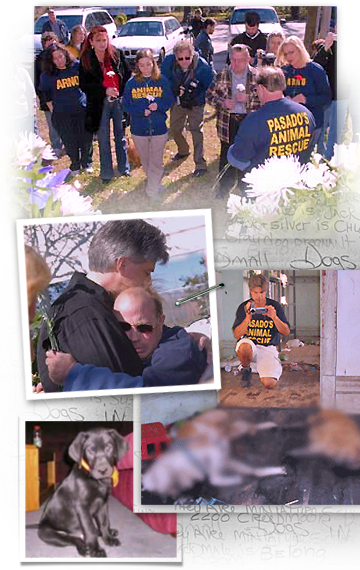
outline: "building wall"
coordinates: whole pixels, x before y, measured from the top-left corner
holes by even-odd
[[[322,407],[340,409],[348,413],[360,413],[360,367],[359,350],[360,334],[357,326],[360,316],[360,271],[321,271],[321,332],[320,391]]]

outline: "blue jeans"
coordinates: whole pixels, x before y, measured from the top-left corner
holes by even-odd
[[[63,144],[59,135],[53,125],[51,120],[52,114],[50,111],[44,111],[45,116],[48,126],[49,133],[49,137],[51,144],[52,148],[55,150],[61,150],[63,146]]]
[[[360,115],[351,115],[351,119],[353,126],[353,137],[351,141],[352,142],[359,142],[360,124]]]
[[[333,157],[335,143],[340,144],[340,140],[345,123],[347,111],[347,100],[333,100],[330,105],[326,108],[324,116],[324,123],[321,135],[322,145],[319,140],[318,150],[325,158],[329,160]],[[324,142],[324,138],[327,128],[328,126],[328,132],[326,145]]]
[[[20,141],[19,133],[25,133],[26,130],[29,133],[37,133],[36,119],[33,115],[29,115],[21,119],[12,119],[9,124],[5,126],[6,132],[9,134],[5,135],[10,139],[15,136]]]
[[[121,104],[119,98],[112,103],[105,99],[98,133],[98,137],[100,160],[100,177],[105,180],[113,178],[114,174],[111,152],[110,129],[111,118],[113,121],[113,128],[118,171],[122,174],[130,172],[130,168],[126,146],[126,140],[123,128],[123,113]]]

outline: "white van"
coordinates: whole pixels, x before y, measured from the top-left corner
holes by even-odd
[[[115,22],[107,10],[100,8],[74,8],[67,10],[55,10],[56,17],[64,22],[70,33],[74,26],[82,24],[89,32],[93,26],[103,26],[106,28],[110,39],[115,38],[117,34]],[[41,39],[41,33],[43,25],[48,19],[47,13],[40,16],[27,32],[14,46],[14,57],[17,64],[30,69],[32,63],[36,57],[42,50]]]

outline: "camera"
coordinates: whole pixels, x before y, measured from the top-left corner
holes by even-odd
[[[277,56],[273,53],[267,53],[263,50],[259,49],[257,52],[257,58],[261,63],[261,65],[266,66],[274,65],[276,57]]]
[[[251,307],[249,310],[250,313],[253,314],[266,314],[267,312],[267,308],[265,307]]]
[[[185,85],[185,90],[182,96],[180,97],[179,98],[180,102],[180,106],[184,108],[190,109],[197,104],[197,100],[193,97],[195,89],[199,86],[199,81],[194,79],[192,79],[189,83]]]

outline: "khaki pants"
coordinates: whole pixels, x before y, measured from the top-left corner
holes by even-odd
[[[186,119],[188,118],[190,132],[192,136],[194,151],[194,161],[196,169],[206,169],[206,162],[203,156],[204,152],[203,143],[203,124],[204,106],[196,106],[191,109],[186,109],[175,103],[170,110],[170,132],[178,148],[178,153],[182,155],[189,154],[190,149],[183,132],[184,130]]]
[[[140,157],[141,163],[147,177],[146,193],[151,197],[155,197],[158,193],[164,170],[163,165],[163,156],[166,143],[169,135],[166,133],[162,135],[140,136],[132,135],[133,140]]]

